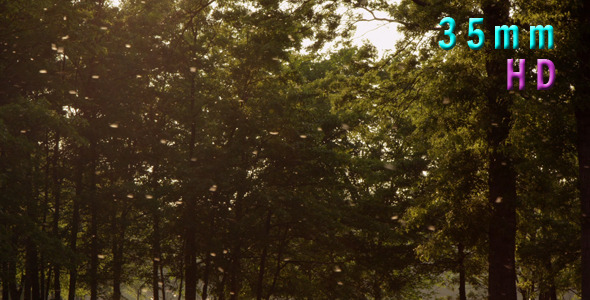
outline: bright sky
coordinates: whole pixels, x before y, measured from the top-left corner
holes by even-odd
[[[393,50],[396,42],[403,37],[398,31],[397,28],[400,24],[391,23],[383,21],[371,21],[369,22],[358,22],[356,25],[357,29],[353,37],[353,43],[356,45],[360,45],[365,41],[372,43],[379,51],[381,55],[386,51]],[[372,17],[370,13],[359,9],[357,12],[362,14],[362,19],[371,19]],[[380,12],[375,12],[377,17],[388,18],[387,14]]]
[[[386,52],[394,49],[395,43],[403,36],[397,31],[398,24],[386,22],[387,21],[370,21],[366,22],[358,22],[356,25],[357,29],[352,39],[354,44],[359,46],[366,42],[373,44],[378,50],[380,55],[382,55]],[[354,12],[361,14],[362,19],[370,19],[373,17],[369,12],[359,9]],[[378,17],[386,18],[388,17],[386,13],[378,11],[374,13]],[[121,0],[109,0],[115,6],[120,5]]]

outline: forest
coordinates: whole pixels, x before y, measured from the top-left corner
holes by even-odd
[[[590,0],[143,0],[0,0],[0,291],[2,300],[93,299],[210,300],[265,299],[444,299],[536,300],[590,299],[590,25]],[[519,49],[494,49],[494,25],[554,26],[554,49],[530,49],[527,31],[521,32]],[[396,49],[382,53],[370,43],[353,44],[350,37],[359,21],[397,24],[402,38],[393,42]],[[506,59],[526,59],[526,88],[507,90]],[[551,89],[537,90],[536,59],[553,61],[557,77]],[[469,18],[484,18],[476,27],[486,35],[480,51],[467,47]],[[442,18],[453,17],[457,42],[452,50],[441,49],[438,41],[448,41]]]

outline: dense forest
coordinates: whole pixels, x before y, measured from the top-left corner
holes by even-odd
[[[590,43],[590,3],[586,0],[480,0],[458,1],[426,0],[121,0],[0,0],[0,287],[2,300],[96,299],[444,299],[590,299]],[[403,38],[383,56],[373,45],[355,46],[349,39],[357,22],[397,23]],[[494,26],[515,24],[521,29],[520,49],[494,50]],[[528,25],[552,25],[555,30],[555,49],[529,49]],[[526,59],[526,88],[506,90],[506,59]],[[536,59],[550,59],[557,68],[555,85],[549,90],[536,90]],[[483,17],[484,47],[476,51],[468,48],[468,19]],[[446,16],[455,18],[457,43],[451,51],[442,50],[437,41],[447,39],[439,22]],[[441,286],[453,292],[448,296],[440,292]]]

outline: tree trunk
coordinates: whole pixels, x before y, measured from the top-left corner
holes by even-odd
[[[91,218],[90,223],[90,245],[91,249],[90,254],[89,283],[90,287],[90,300],[98,300],[98,257],[99,253],[98,236],[98,207],[97,203],[98,199],[96,192],[96,171],[97,169],[96,142],[91,140],[90,150],[91,156],[91,160],[89,174],[89,205]]]
[[[83,161],[80,148],[80,153],[78,159],[78,164],[76,172],[75,187],[75,196],[73,200],[72,220],[69,245],[72,253],[76,253],[77,245],[77,237],[79,228],[80,218],[79,212],[81,199],[83,190]],[[78,259],[74,258],[69,271],[70,275],[69,283],[68,296],[68,300],[75,300],[75,296],[77,280],[77,260]]]
[[[580,13],[579,19],[580,23],[578,27],[581,36],[580,43],[576,48],[578,59],[581,68],[577,73],[580,77],[576,89],[577,97],[575,111],[577,126],[577,143],[579,170],[579,183],[581,210],[581,229],[582,233],[581,240],[581,248],[582,256],[581,260],[582,280],[582,300],[590,300],[590,88],[587,83],[590,82],[590,49],[581,41],[588,41],[590,37],[590,1],[583,1],[582,6],[576,10],[576,14]]]
[[[152,249],[153,253],[152,264],[152,280],[153,300],[159,300],[159,287],[158,283],[159,279],[158,271],[159,273],[160,255],[161,257],[160,248],[159,223],[159,218],[157,208],[153,214],[153,236],[152,243],[153,241]]]
[[[459,269],[459,300],[466,300],[466,273],[464,261],[465,261],[464,246],[461,242],[458,245],[458,257],[459,263],[458,261]]]
[[[489,221],[489,253],[488,262],[489,266],[488,291],[490,300],[516,300],[515,244],[516,232],[516,175],[510,155],[511,151],[510,146],[507,141],[511,127],[511,115],[510,111],[511,99],[505,89],[506,71],[503,67],[509,54],[509,50],[492,50],[488,54],[486,62],[487,79],[486,84],[487,106],[489,118],[488,143],[489,155],[488,160],[488,171],[489,201],[491,209],[491,217]],[[486,17],[485,26],[489,34],[493,34],[495,25],[506,25],[509,21],[509,1],[505,0],[495,1],[484,1],[483,12]]]
[[[53,219],[53,233],[55,237],[61,240],[59,232],[59,221],[61,209],[61,180],[60,175],[58,170],[59,158],[59,148],[60,134],[56,132],[53,153],[52,173],[53,181],[54,210]],[[54,275],[53,290],[53,300],[61,300],[60,268],[59,264],[55,264],[53,271]]]
[[[203,287],[201,297],[201,299],[207,299],[208,295],[209,278],[210,274],[211,266],[211,257],[209,253],[205,253],[205,267],[203,277]]]
[[[196,300],[197,288],[197,270],[196,257],[197,253],[196,240],[196,217],[197,213],[196,208],[196,198],[192,195],[187,195],[185,202],[185,213],[184,217],[185,231],[184,266],[185,264],[185,300]],[[194,119],[195,109],[195,75],[191,75],[190,95],[190,108],[189,112],[191,117],[191,123],[189,144],[188,146],[189,152],[188,163],[193,158],[196,133],[196,124]]]
[[[269,211],[266,218],[265,225],[265,234],[263,242],[264,244],[260,260],[259,271],[257,283],[257,300],[263,300],[263,294],[264,278],[267,255],[268,249],[270,229],[272,213]]]
[[[590,111],[589,104],[585,104],[587,107],[582,107],[583,104],[579,104],[576,113],[578,141],[579,180],[579,183],[582,220],[581,219],[582,241],[582,262],[581,266],[582,274],[582,299],[586,300],[590,298]],[[585,95],[590,95],[590,92]]]
[[[117,219],[117,215],[116,210],[113,214],[113,222],[112,227],[113,239],[112,243],[113,263],[113,300],[121,300],[121,287],[122,265],[123,259],[122,259],[124,236],[124,225],[118,225]],[[121,215],[121,223],[125,222],[124,221],[124,214]]]

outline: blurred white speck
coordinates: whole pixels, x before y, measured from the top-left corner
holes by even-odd
[[[128,193],[127,198],[131,199],[135,197],[134,196],[133,194],[129,194]]]
[[[334,272],[338,272],[336,273],[341,272],[342,272],[341,268],[339,266],[335,266],[334,268]]]
[[[190,67],[190,72],[194,73],[198,70],[197,69],[196,67]]]
[[[212,185],[209,189],[209,191],[214,192],[217,190],[217,185]]]
[[[125,44],[126,49],[127,48],[131,48],[131,44]]]
[[[503,201],[503,197],[497,197],[495,201],[495,203],[501,203]]]
[[[43,69],[39,70],[39,73],[42,74],[46,74],[47,72],[47,70]]]
[[[153,196],[150,194],[146,194],[145,198],[148,199],[153,199]]]
[[[118,126],[118,123],[113,123],[109,124],[109,127],[112,128],[118,128],[119,124]]]
[[[434,227],[436,226],[430,225],[426,228],[428,228],[428,230],[433,231],[435,231],[436,228]]]
[[[279,133],[280,132],[272,131],[268,133],[271,135],[278,135]]]
[[[99,79],[99,75],[92,75],[92,79]]]
[[[305,139],[308,137],[305,135],[300,135],[300,138]]]
[[[69,39],[69,35],[66,35],[64,36],[60,39],[65,40]]]

